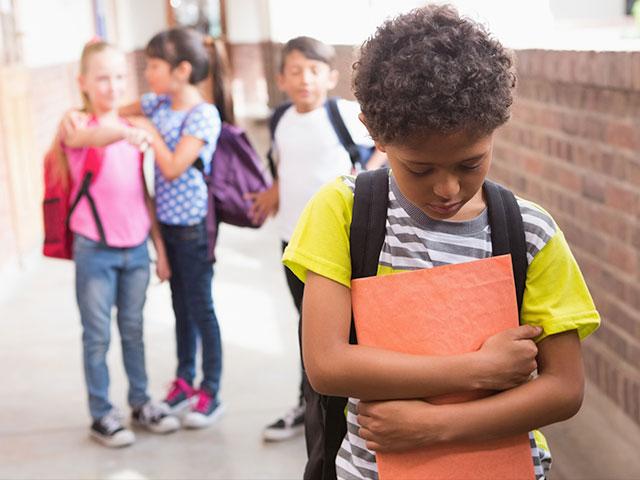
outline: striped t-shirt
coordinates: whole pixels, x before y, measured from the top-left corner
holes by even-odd
[[[536,205],[523,199],[517,199],[524,225],[529,267],[520,322],[543,326],[546,335],[576,329],[582,339],[598,327],[599,317],[577,266],[560,231],[549,214]],[[388,203],[385,240],[379,258],[378,275],[466,262],[489,257],[492,253],[491,232],[486,210],[474,219],[460,222],[434,220],[405,198],[391,175]],[[316,194],[303,213],[282,260],[304,282],[307,271],[312,271],[350,287],[351,268],[349,250],[349,231],[353,202],[354,178],[343,177]],[[375,453],[367,449],[365,441],[358,435],[357,399],[349,398],[347,412],[347,432],[336,459],[337,477],[345,480],[378,478]],[[543,436],[538,432],[530,432],[532,460],[537,480],[543,479],[551,461],[550,454]],[[554,265],[553,269],[549,269],[547,262]]]

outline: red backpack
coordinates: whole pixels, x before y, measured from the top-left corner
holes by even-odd
[[[76,196],[71,199],[72,179],[68,168],[61,175],[58,158],[54,149],[50,149],[45,156],[44,163],[44,190],[43,209],[44,235],[43,254],[48,257],[64,259],[72,259],[72,248],[73,234],[70,229],[69,224],[70,217],[82,198],[87,197],[100,237],[101,243],[106,244],[105,233],[93,198],[89,190],[90,185],[94,183],[100,172],[105,149],[101,148],[88,147],[86,151],[81,178],[81,186]]]

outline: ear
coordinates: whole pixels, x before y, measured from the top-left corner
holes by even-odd
[[[337,85],[339,78],[339,74],[338,70],[334,69],[332,69],[329,74],[328,90],[329,89],[330,90],[334,89]]]
[[[360,112],[358,116],[358,117],[360,121],[365,127],[373,139],[373,135],[372,135],[368,125],[367,124],[366,118],[362,112]],[[382,152],[386,152],[386,151],[383,145],[378,141],[374,139],[374,142],[376,149]]]
[[[285,92],[285,77],[282,73],[278,73],[276,76],[276,83],[279,91],[284,92]]]
[[[78,85],[81,92],[85,92],[86,90],[86,78],[81,74],[79,74],[77,78]]]
[[[182,79],[188,82],[193,69],[192,64],[186,61],[182,61],[175,67],[174,72],[176,72],[180,79]]]

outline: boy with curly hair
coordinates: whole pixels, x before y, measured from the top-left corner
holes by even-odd
[[[340,479],[377,479],[376,452],[405,450],[450,442],[480,441],[529,432],[536,478],[543,479],[551,459],[545,439],[534,429],[572,417],[581,407],[584,383],[580,341],[599,326],[599,317],[580,271],[560,229],[548,213],[530,201],[517,198],[525,232],[528,269],[519,326],[493,336],[475,353],[441,357],[412,355],[349,344],[351,312],[350,228],[354,197],[354,178],[342,177],[319,191],[305,208],[282,260],[305,284],[302,337],[305,367],[312,386],[320,394],[349,397],[346,419],[349,428],[335,459],[335,472]],[[378,260],[377,275],[471,261],[492,256],[491,234],[483,185],[491,163],[494,131],[509,119],[515,78],[509,53],[478,24],[460,16],[452,7],[431,5],[386,21],[364,45],[355,68],[354,89],[362,110],[361,118],[380,150],[386,152],[390,168],[385,239]],[[433,405],[422,399],[476,389],[498,390],[494,396],[459,404]],[[308,463],[305,478],[327,478],[324,474]]]

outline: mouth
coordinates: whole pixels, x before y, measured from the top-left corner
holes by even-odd
[[[446,215],[446,214],[450,214],[455,212],[462,206],[462,202],[455,202],[457,203],[439,204],[428,204],[428,207],[435,212]]]

